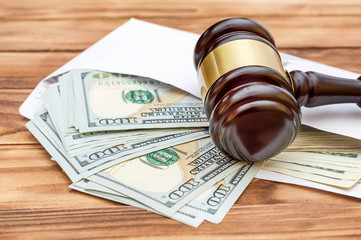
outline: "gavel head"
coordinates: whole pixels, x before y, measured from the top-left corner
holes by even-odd
[[[206,113],[210,123],[210,131],[211,137],[217,147],[223,152],[238,159],[257,161],[268,159],[283,151],[294,139],[299,131],[301,116],[300,107],[293,95],[293,87],[287,72],[283,68],[280,57],[276,49],[273,38],[266,28],[251,19],[236,18],[222,21],[208,28],[201,36],[196,45],[194,53],[194,61],[197,71]]]

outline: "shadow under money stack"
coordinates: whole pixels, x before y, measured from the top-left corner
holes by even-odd
[[[261,163],[242,162],[226,156],[219,151],[210,140],[207,128],[208,124],[201,100],[173,86],[148,78],[103,72],[92,70],[74,70],[57,77],[57,82],[51,85],[43,95],[46,111],[38,113],[34,119],[27,123],[27,127],[74,183],[70,187],[79,191],[148,210],[171,218],[195,227],[199,226],[204,220],[216,223],[220,222],[259,170]]]

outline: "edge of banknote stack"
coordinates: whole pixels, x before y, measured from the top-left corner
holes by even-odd
[[[284,152],[265,162],[262,168],[264,170],[270,171],[298,178],[329,186],[340,189],[345,190],[343,194],[357,197],[361,197],[359,196],[347,194],[347,191],[358,187],[361,177],[361,155],[356,153],[328,152]]]
[[[224,155],[212,143],[207,129],[208,125],[201,100],[175,87],[149,78],[104,72],[93,70],[74,70],[53,78],[53,82],[42,96],[46,111],[39,112],[26,126],[60,166],[72,181],[71,188],[88,194],[137,207],[171,218],[197,228],[204,220],[215,223],[220,223],[229,210],[251,181],[261,167],[261,163],[242,162]]]

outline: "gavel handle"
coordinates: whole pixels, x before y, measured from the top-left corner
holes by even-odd
[[[319,106],[323,105],[339,103],[355,103],[361,108],[361,75],[357,80],[353,79],[349,79],[330,76],[323,74],[315,72],[304,72],[297,70],[290,72],[294,87],[294,95],[298,102],[300,106],[311,107]]]

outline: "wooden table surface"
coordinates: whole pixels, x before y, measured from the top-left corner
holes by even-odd
[[[116,203],[77,192],[67,187],[71,182],[24,126],[28,120],[18,114],[18,108],[39,81],[111,31],[132,17],[196,33],[200,33],[216,21],[231,17],[248,17],[260,22],[272,32],[280,51],[356,72],[361,72],[361,0],[347,0],[308,1],[300,0],[237,0],[166,0],[162,1],[128,0],[62,0],[0,0],[0,239],[81,239],[86,238],[181,239],[361,239],[361,200],[305,187],[254,179],[221,223],[217,225],[205,222],[197,229],[140,209]],[[304,149],[315,149],[314,138],[325,147],[333,148],[330,139],[336,140],[348,151],[360,151],[361,145],[359,141],[330,134],[326,135],[313,130],[314,135],[304,134],[310,139],[304,143]]]

